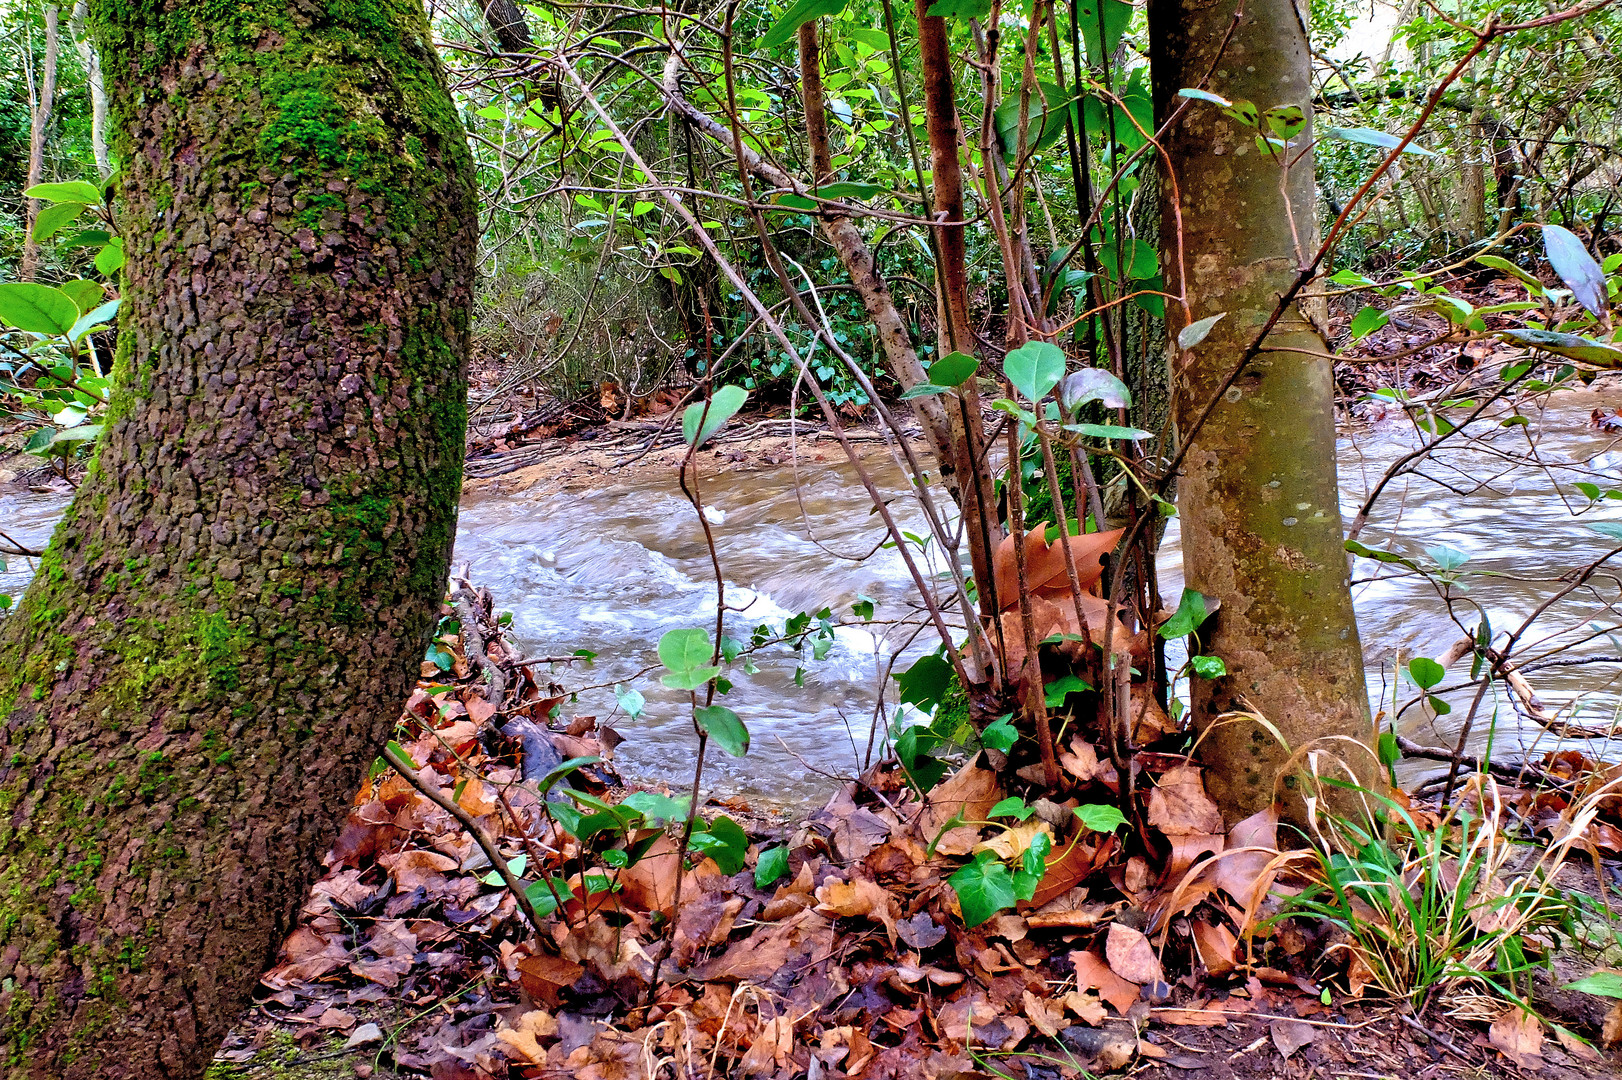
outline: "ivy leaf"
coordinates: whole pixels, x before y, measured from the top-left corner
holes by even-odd
[[[760,852],[755,870],[755,884],[757,889],[765,889],[787,873],[789,852],[787,846],[779,846]]]
[[[1209,655],[1197,655],[1190,658],[1191,665],[1196,674],[1203,678],[1213,679],[1225,676],[1227,672],[1225,663],[1221,657]]]
[[[749,743],[749,734],[744,724],[735,712],[722,706],[711,705],[695,708],[694,715],[699,725],[728,754],[735,757],[741,757],[747,754]]]
[[[1573,295],[1584,308],[1597,317],[1601,315],[1605,307],[1606,287],[1604,274],[1578,237],[1567,229],[1556,225],[1543,225],[1545,252],[1551,266],[1572,291]]]
[[[1003,716],[982,730],[981,741],[984,746],[1007,753],[1018,740],[1018,734],[1010,722],[1011,714]]]
[[[1109,833],[1127,823],[1125,817],[1116,806],[1104,804],[1087,804],[1075,808],[1074,813],[1084,827],[1094,832]]]
[[[941,702],[950,689],[956,674],[951,664],[943,658],[934,654],[927,654],[916,661],[906,670],[896,676],[901,702],[913,705],[926,712]]]
[[[761,38],[758,43],[761,48],[773,48],[785,44],[797,35],[799,27],[817,18],[838,14],[847,6],[848,0],[797,0]]]
[[[1171,618],[1162,624],[1158,632],[1162,638],[1168,640],[1186,636],[1196,631],[1215,609],[1215,605],[1209,602],[1209,598],[1195,590],[1185,587],[1177,610]]]
[[[1026,804],[1022,797],[1010,796],[1000,801],[988,811],[988,819],[994,819],[1001,816],[1011,816],[1020,821],[1024,821],[1034,813],[1034,809]]]
[[[1013,907],[1017,901],[1014,884],[1006,866],[996,858],[993,852],[983,851],[971,862],[962,867],[947,880],[957,895],[966,927],[973,927],[984,923],[1000,911]]]
[[[1045,705],[1049,708],[1057,708],[1063,705],[1065,698],[1072,693],[1087,691],[1093,689],[1091,685],[1074,674],[1068,674],[1045,686]]]

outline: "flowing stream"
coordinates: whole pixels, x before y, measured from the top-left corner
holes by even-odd
[[[776,644],[754,654],[755,674],[733,667],[734,688],[725,700],[747,723],[754,739],[747,759],[732,759],[712,748],[706,763],[706,790],[792,808],[813,805],[866,758],[878,687],[892,652],[933,648],[933,630],[917,633],[912,577],[896,550],[878,547],[884,532],[858,480],[836,451],[822,451],[829,461],[801,464],[806,486],[797,498],[790,467],[708,466],[702,482],[725,586],[728,634],[746,642],[753,628],[826,607],[843,618],[862,597],[876,603],[872,627],[839,627],[823,659]],[[690,777],[696,745],[683,693],[660,686],[656,644],[670,628],[714,625],[718,593],[703,530],[670,471],[646,469],[579,492],[495,494],[471,490],[463,499],[455,560],[513,616],[512,636],[530,657],[595,653],[590,663],[534,668],[579,695],[562,715],[594,714],[626,735],[616,760],[628,777],[682,783]],[[1561,579],[1622,543],[1590,527],[1594,521],[1622,521],[1622,507],[1604,499],[1592,510],[1574,482],[1622,488],[1622,459],[1613,436],[1588,426],[1589,410],[1622,405],[1622,393],[1568,393],[1526,426],[1498,428],[1489,440],[1438,453],[1422,471],[1390,484],[1360,540],[1433,567],[1442,545],[1468,555],[1453,608],[1464,628],[1473,632],[1483,611],[1501,636],[1568,585]],[[1438,656],[1463,635],[1434,584],[1401,566],[1359,559],[1353,585],[1372,701],[1390,715],[1395,697],[1400,732],[1431,745],[1452,745],[1475,691],[1447,689],[1469,674],[1461,661],[1437,689],[1452,711],[1438,716],[1395,671],[1415,656]],[[1548,656],[1563,663],[1529,672],[1532,686],[1548,711],[1602,730],[1618,720],[1622,666],[1622,597],[1616,580],[1602,574],[1544,612],[1516,647],[1522,659]],[[1343,509],[1349,521],[1371,483],[1415,444],[1406,423],[1390,420],[1347,429],[1339,440]],[[1558,742],[1495,686],[1478,707],[1469,747],[1505,755],[1556,748]],[[0,528],[22,543],[43,545],[66,500],[60,494],[0,495]],[[918,531],[922,519],[898,469],[873,467],[903,526]],[[1174,606],[1181,589],[1180,546],[1174,519],[1161,558],[1162,594]],[[0,591],[19,592],[32,568],[14,557],[0,577]],[[647,705],[634,720],[618,706],[615,683],[642,692]],[[1405,762],[1409,777],[1437,766]]]

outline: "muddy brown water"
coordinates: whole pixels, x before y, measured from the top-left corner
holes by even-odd
[[[684,693],[660,686],[656,645],[668,629],[714,625],[718,594],[702,528],[667,469],[607,477],[589,490],[505,493],[471,490],[463,498],[455,559],[513,615],[512,635],[529,656],[596,653],[591,663],[549,669],[564,688],[582,688],[563,715],[593,714],[626,734],[617,759],[628,777],[680,784],[691,776],[696,746]],[[1622,445],[1586,424],[1591,408],[1622,405],[1622,392],[1567,394],[1525,426],[1498,428],[1488,441],[1437,454],[1421,474],[1401,478],[1386,491],[1360,541],[1430,564],[1426,549],[1444,545],[1469,555],[1453,612],[1472,631],[1484,611],[1496,632],[1509,632],[1562,588],[1560,578],[1619,544],[1591,527],[1594,521],[1622,521],[1622,502],[1604,500],[1594,509],[1572,486],[1578,480],[1622,489]],[[702,480],[725,585],[727,632],[744,640],[755,627],[825,607],[846,618],[860,597],[872,598],[879,621],[915,618],[911,578],[896,551],[879,548],[883,528],[849,466],[831,461],[805,464],[798,498],[791,468],[731,466]],[[891,652],[915,653],[933,644],[927,629],[908,645],[915,628],[882,621],[873,627],[844,626],[822,660],[779,644],[755,654],[756,674],[733,666],[727,703],[747,722],[754,743],[743,760],[709,751],[704,788],[790,809],[812,806],[865,759],[878,687]],[[1438,656],[1463,634],[1434,585],[1404,568],[1357,560],[1353,585],[1373,704],[1399,714],[1398,729],[1418,741],[1452,745],[1472,692],[1443,690],[1452,712],[1441,716],[1419,703],[1395,670],[1414,656]],[[1622,589],[1602,574],[1543,614],[1518,647],[1517,655],[1583,662],[1542,669],[1528,676],[1547,709],[1592,727],[1622,726],[1621,663],[1593,662],[1622,655]],[[1349,520],[1370,484],[1414,445],[1412,430],[1389,420],[1346,429],[1339,441],[1343,509]],[[1489,694],[1479,709],[1469,747],[1507,757],[1562,745],[1501,695]],[[60,494],[0,495],[0,527],[20,541],[42,546],[66,503]],[[903,525],[918,531],[921,520],[897,468],[873,466]],[[1173,606],[1181,589],[1179,537],[1174,519],[1161,556],[1162,593]],[[645,695],[644,713],[631,720],[616,703],[615,683]],[[31,571],[25,560],[11,558],[0,591],[19,592]],[[1405,762],[1409,778],[1437,766]],[[1442,687],[1468,674],[1460,665]]]

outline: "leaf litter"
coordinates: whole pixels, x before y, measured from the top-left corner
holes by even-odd
[[[1090,829],[1071,808],[1115,802],[1120,780],[1091,743],[1076,735],[1063,752],[1065,802],[1039,806],[1023,821],[985,822],[1015,779],[974,758],[922,797],[893,761],[874,768],[803,822],[786,827],[751,818],[746,851],[734,873],[704,856],[677,878],[675,839],[656,828],[632,829],[622,842],[645,847],[639,860],[615,868],[603,844],[581,843],[546,812],[550,804],[646,808],[680,793],[625,787],[611,765],[619,735],[588,717],[560,718],[564,694],[515,661],[482,596],[484,632],[439,639],[451,666],[427,662],[396,736],[419,776],[482,828],[543,916],[538,934],[464,824],[382,763],[362,790],[253,1007],[220,1053],[223,1064],[253,1064],[278,1039],[292,1038],[308,1060],[344,1059],[356,1076],[421,1075],[443,1080],[572,1076],[592,1080],[668,1077],[1072,1077],[1117,1071],[1245,1077],[1472,1068],[1490,1073],[1541,1066],[1547,1075],[1591,1075],[1593,1049],[1562,1027],[1548,1040],[1535,1016],[1513,1008],[1468,1034],[1432,1037],[1397,1020],[1387,1002],[1351,995],[1356,973],[1323,924],[1276,918],[1294,869],[1278,856],[1278,815],[1267,810],[1224,831],[1196,766],[1180,755],[1140,754],[1134,763],[1148,843]],[[1036,891],[971,926],[949,878],[974,859],[1045,862]],[[542,780],[564,757],[590,761],[545,792]],[[757,880],[762,852],[783,849],[778,876]],[[1550,761],[1588,784],[1605,766]],[[483,659],[465,655],[463,638],[485,643]],[[503,673],[495,696],[485,666]]]

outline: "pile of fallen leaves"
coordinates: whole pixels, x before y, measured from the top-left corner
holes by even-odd
[[[645,828],[627,839],[646,852],[598,892],[581,888],[598,855],[553,823],[545,798],[628,799],[609,765],[618,736],[589,717],[558,718],[567,695],[514,662],[484,595],[463,589],[401,719],[399,742],[421,779],[476,822],[527,888],[549,878],[573,889],[535,933],[476,841],[453,815],[394,771],[381,767],[359,796],[277,966],[264,976],[261,997],[221,1056],[242,1063],[289,1032],[312,1060],[344,1054],[359,1077],[394,1070],[446,1079],[505,1077],[650,1078],[662,1076],[854,1077],[1073,1076],[1143,1065],[1270,1077],[1282,1070],[1411,1069],[1464,1058],[1478,1067],[1503,1048],[1483,1036],[1474,1049],[1386,1022],[1346,995],[1345,956],[1324,924],[1295,919],[1269,923],[1282,892],[1277,815],[1269,809],[1226,830],[1195,765],[1179,755],[1139,753],[1133,759],[1142,835],[1107,826],[1079,811],[1113,802],[1121,786],[1115,768],[1079,735],[1061,747],[1062,785],[1028,804],[979,754],[920,796],[894,761],[874,769],[785,836],[754,835],[735,874],[704,857],[678,876],[676,836]],[[1028,900],[986,903],[960,875],[977,866],[1020,866],[1034,848],[1045,868]],[[569,773],[573,794],[542,791],[561,759],[599,759]]]

